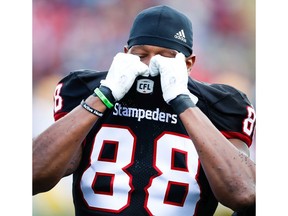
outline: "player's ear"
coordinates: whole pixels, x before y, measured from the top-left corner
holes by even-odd
[[[190,72],[192,68],[192,67],[194,64],[196,60],[196,56],[193,54],[192,54],[186,58],[186,62],[187,70],[188,71]]]
[[[128,45],[125,45],[124,48],[124,53],[128,53],[129,47],[128,49]]]

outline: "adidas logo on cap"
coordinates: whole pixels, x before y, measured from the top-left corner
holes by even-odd
[[[184,30],[183,29],[181,30],[174,35],[174,38],[181,40],[186,43],[186,40]]]

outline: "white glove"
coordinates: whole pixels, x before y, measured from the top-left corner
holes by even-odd
[[[196,105],[198,98],[190,93],[187,86],[188,84],[188,74],[186,65],[185,61],[185,57],[182,53],[178,53],[175,58],[171,58],[160,56],[162,55],[157,55],[151,58],[149,66],[149,72],[151,76],[155,76],[160,73],[161,86],[163,94],[163,97],[167,104],[176,97],[181,94],[188,95]]]
[[[136,77],[140,75],[145,76],[149,76],[149,72],[148,67],[147,65],[141,62],[139,56],[134,55],[125,53],[118,53],[114,58],[107,75],[105,79],[106,80],[101,80],[101,85],[107,87],[111,90],[112,94],[116,101],[118,101],[123,98],[126,93],[130,90]]]

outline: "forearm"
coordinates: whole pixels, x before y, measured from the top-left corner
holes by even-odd
[[[196,107],[187,109],[182,113],[180,114],[180,118],[193,142],[197,151],[203,168],[214,194],[219,201],[225,205],[233,209],[237,209],[248,204],[255,202],[255,163],[247,157],[244,153],[239,150],[220,133],[217,129],[203,113],[199,108]]]
[[[46,130],[33,140],[33,194],[49,190],[56,185],[59,180],[64,176],[73,157],[78,154],[78,151],[81,151],[81,144],[84,139],[95,123],[97,121],[98,117],[88,112],[80,106],[78,106],[64,117],[57,121]],[[85,102],[99,111],[104,113],[106,107],[97,97],[91,96]]]

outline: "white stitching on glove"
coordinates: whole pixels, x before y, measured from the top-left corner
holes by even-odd
[[[161,86],[164,100],[168,103],[179,95],[182,94],[188,95],[195,104],[197,103],[198,99],[196,96],[190,93],[187,86],[188,82],[188,78],[187,69],[185,61],[185,57],[182,53],[178,53],[175,58],[171,58],[160,56],[162,55],[157,55],[151,58],[149,66],[149,72],[151,76],[157,76],[160,72]]]
[[[111,90],[112,94],[116,101],[118,101],[123,98],[126,93],[130,90],[136,77],[140,75],[148,77],[149,73],[148,66],[142,62],[140,60],[139,56],[134,55],[126,53],[118,53],[114,58],[107,75],[105,79],[106,80],[101,80],[101,85],[108,87]]]

